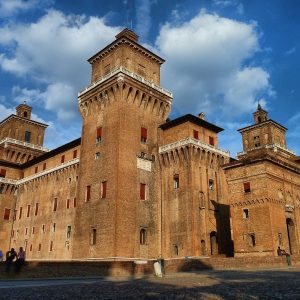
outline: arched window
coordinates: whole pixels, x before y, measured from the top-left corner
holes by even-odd
[[[26,111],[25,111],[23,115],[26,119],[28,115]]]
[[[146,229],[142,228],[140,231],[140,245],[145,245],[146,243]]]

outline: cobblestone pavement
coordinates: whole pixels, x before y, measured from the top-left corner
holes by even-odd
[[[251,270],[243,271],[239,270],[227,271],[206,271],[194,273],[180,273],[168,275],[163,278],[147,277],[138,279],[130,278],[93,278],[71,279],[21,280],[2,280],[0,283],[0,299],[43,299],[131,299],[300,299],[300,267],[285,268],[264,270]]]

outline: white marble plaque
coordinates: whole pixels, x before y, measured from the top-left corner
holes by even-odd
[[[152,165],[151,161],[145,159],[139,158],[137,158],[137,168],[147,171],[151,172],[151,163]]]

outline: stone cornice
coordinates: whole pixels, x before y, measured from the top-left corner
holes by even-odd
[[[2,121],[0,122],[0,126],[1,126],[5,123],[12,119],[16,119],[24,121],[28,123],[35,124],[33,125],[38,125],[42,127],[46,128],[49,126],[46,124],[42,123],[23,117],[21,117],[13,114],[11,115]]]
[[[116,48],[120,46],[122,44],[126,44],[130,47],[136,50],[146,56],[149,57],[157,62],[161,64],[165,62],[165,60],[160,57],[132,40],[125,37],[121,37],[123,38],[114,41],[103,49],[88,59],[88,62],[92,64],[93,63],[97,60],[101,59],[106,56]]]
[[[59,165],[52,168],[47,169],[32,175],[28,176],[28,177],[17,180],[5,178],[0,178],[0,183],[2,183],[19,186],[43,176],[45,176],[51,173],[67,168],[74,165],[79,164],[80,160],[79,158],[75,158],[65,163]]]
[[[167,96],[172,99],[173,97],[172,93],[168,91],[160,86],[155,84],[152,82],[147,80],[141,76],[134,73],[123,67],[118,67],[107,74],[103,76],[83,90],[78,93],[78,99],[79,105],[81,102],[81,97],[89,91],[98,86],[107,80],[113,77],[114,76],[118,75],[123,76],[121,75],[126,75],[142,83]],[[171,99],[170,102],[171,104]]]
[[[41,146],[33,144],[18,140],[10,138],[6,138],[0,141],[0,145],[4,144],[4,147],[6,147],[10,144],[18,145],[21,146],[37,150],[45,152],[49,152],[50,150],[48,148]]]
[[[189,137],[188,138],[172,143],[162,146],[159,147],[159,154],[163,154],[163,153],[171,151],[187,145],[191,145],[199,147],[204,149],[221,155],[227,157],[229,157],[229,151],[225,151],[205,143],[199,140]]]

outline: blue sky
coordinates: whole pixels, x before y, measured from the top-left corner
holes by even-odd
[[[242,149],[241,140],[237,129],[252,123],[252,113],[255,109],[258,101],[268,110],[271,118],[289,128],[287,135],[288,148],[300,153],[300,77],[297,72],[300,68],[300,2],[296,0],[254,0],[250,1],[234,0],[114,0],[108,1],[82,0],[0,0],[0,119],[4,118],[15,111],[15,106],[26,100],[34,109],[34,119],[50,124],[46,134],[45,145],[54,148],[80,136],[81,132],[81,120],[77,107],[77,92],[90,83],[90,66],[85,60],[115,39],[114,35],[129,24],[139,34],[141,43],[167,60],[162,68],[161,85],[174,93],[171,119],[186,113],[197,114],[203,110],[206,114],[206,119],[224,128],[224,132],[220,134],[220,148],[229,149],[233,157]]]

